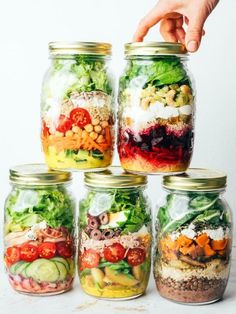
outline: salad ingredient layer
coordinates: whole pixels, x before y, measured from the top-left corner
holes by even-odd
[[[194,97],[192,87],[185,68],[179,58],[175,57],[168,57],[149,60],[130,60],[126,69],[125,73],[120,80],[119,103],[119,125],[118,150],[122,166],[127,170],[135,172],[151,173],[182,172],[186,170],[190,162],[193,148],[193,131]]]
[[[13,288],[21,292],[37,294],[54,293],[59,293],[71,288],[74,275],[74,203],[70,195],[63,187],[49,188],[37,189],[25,189],[15,188],[6,201],[5,212],[5,234],[4,238],[5,248],[5,264],[8,275],[9,281]]]
[[[42,144],[47,164],[52,168],[90,169],[108,167],[111,163],[113,149],[113,145],[114,129],[113,131],[114,119],[112,92],[109,74],[108,73],[104,59],[96,60],[88,56],[78,56],[71,60],[67,60],[63,59],[53,60],[53,65],[47,74],[43,85],[42,100],[42,130],[41,134]]]
[[[86,198],[80,202],[80,233],[79,256],[79,273],[81,285],[83,289],[86,293],[104,298],[125,298],[134,297],[144,293],[147,285],[150,271],[150,253],[151,243],[150,214],[148,205],[142,191],[122,189],[117,190],[89,191]]]
[[[174,194],[167,194],[166,202],[163,206],[159,208],[158,217],[158,240],[154,272],[157,287],[161,295],[167,298],[180,302],[195,303],[210,302],[221,298],[226,287],[229,274],[229,267],[232,242],[231,237],[231,220],[227,206],[219,197],[218,193],[202,193]]]

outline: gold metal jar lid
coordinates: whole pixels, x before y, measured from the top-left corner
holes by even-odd
[[[151,55],[149,56],[158,55],[180,55],[187,54],[187,51],[184,45],[180,43],[162,42],[134,42],[130,43],[126,43],[124,47],[125,47],[125,55],[128,56],[136,56]]]
[[[49,45],[49,50],[51,55],[74,55],[78,54],[97,55],[111,55],[111,51],[112,47],[111,44],[107,43],[97,42],[78,42],[74,41],[76,42],[50,42]]]
[[[86,185],[86,186],[98,188],[123,188],[134,187],[143,186],[147,184],[147,177],[145,176],[127,173],[121,167],[117,166],[111,166],[110,168],[104,171],[100,172],[89,172],[85,173],[84,181]]]
[[[163,187],[169,189],[185,191],[212,191],[222,189],[226,187],[227,177],[225,173],[219,171],[206,169],[202,168],[190,168],[187,172],[179,175],[169,175],[163,177]]]
[[[70,172],[66,172],[50,170],[48,168],[45,164],[26,164],[22,165],[19,165],[14,167],[10,169],[10,181],[13,183],[24,185],[33,185],[33,186],[60,184],[68,182],[72,180],[72,176]]]

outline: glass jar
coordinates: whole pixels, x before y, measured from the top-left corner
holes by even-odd
[[[144,294],[148,283],[150,270],[151,256],[151,218],[149,202],[144,191],[147,181],[146,177],[124,173],[119,167],[111,167],[107,171],[96,173],[85,173],[85,184],[87,188],[87,193],[80,203],[79,223],[80,233],[79,237],[80,241],[79,246],[78,267],[81,286],[84,291],[88,294],[96,297],[108,299],[128,299],[137,297]]]
[[[113,84],[109,69],[109,63],[111,52],[111,45],[103,43],[75,42],[54,42],[49,44],[51,63],[43,82],[41,102],[41,119],[42,123],[41,134],[41,140],[46,162],[51,169],[90,170],[102,170],[109,166],[112,162],[113,149],[114,127],[113,88]]]
[[[74,217],[75,203],[67,185],[71,182],[71,176],[69,172],[48,171],[46,166],[42,164],[30,164],[13,167],[10,171],[10,178],[12,189],[5,203],[4,240],[4,256],[5,266],[10,284],[18,292],[34,295],[49,295],[58,294],[69,290],[72,286],[75,270],[75,264],[74,260],[75,256],[75,221]]]
[[[222,195],[225,189],[226,183],[226,175],[220,172],[203,169],[190,169],[187,173],[177,176],[165,176],[163,180],[163,185],[166,191],[166,198],[159,210],[157,216],[157,242],[154,266],[154,274],[157,288],[162,296],[171,300],[183,303],[202,304],[212,303],[222,298],[224,292],[227,284],[230,268],[230,260],[232,244],[232,219],[230,209]]]
[[[119,111],[118,115],[119,121],[118,149],[121,165],[125,170],[135,173],[152,174],[182,173],[187,169],[190,163],[193,148],[195,95],[192,82],[186,66],[187,56],[184,45],[175,43],[160,43],[153,42],[149,43],[130,43],[125,45],[125,53],[127,61],[127,65],[123,74],[120,79],[119,88]]]

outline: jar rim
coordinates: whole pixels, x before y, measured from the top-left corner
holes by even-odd
[[[36,164],[28,164],[18,165],[13,167],[9,170],[10,174],[9,178],[11,183],[16,184],[27,186],[35,186],[61,184],[69,182],[72,180],[72,174],[67,171],[61,171],[48,169],[47,164],[34,163]]]
[[[49,42],[48,47],[49,45],[49,49],[50,55],[91,55],[106,56],[110,56],[112,53],[112,46],[110,43],[100,42],[96,42],[64,41],[56,41],[54,42]]]
[[[169,175],[163,177],[162,186],[168,190],[191,191],[199,192],[202,191],[218,191],[222,190],[226,187],[227,179],[227,175],[223,172],[216,170],[207,169],[203,168],[189,168],[185,173],[178,175]]]
[[[112,166],[107,169],[103,171],[99,172],[86,172],[84,176],[84,181],[86,186],[90,187],[103,188],[115,188],[119,189],[132,187],[136,187],[145,186],[147,183],[147,176],[135,174],[132,174],[127,172],[120,167],[118,166]]]
[[[131,43],[126,43],[124,46],[125,56],[148,56],[173,55],[177,55],[182,56],[180,55],[189,56],[185,47],[182,43],[162,42],[129,42]]]

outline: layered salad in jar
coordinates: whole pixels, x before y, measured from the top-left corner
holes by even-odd
[[[52,66],[47,73],[43,84],[41,113],[42,123],[41,139],[46,162],[51,169],[78,169],[80,170],[105,168],[111,164],[113,151],[114,121],[113,103],[111,82],[106,65],[104,60],[81,55],[70,59],[56,59],[52,61]]]
[[[14,189],[6,201],[5,212],[5,219],[4,242],[5,247],[4,256],[5,266],[11,286],[16,290],[23,293],[40,295],[61,293],[71,289],[75,271],[74,255],[75,257],[74,236],[74,203],[71,198],[61,186],[53,189],[48,188],[36,190],[32,189]]]
[[[121,190],[99,191],[90,191],[85,199],[80,202],[80,236],[78,264],[80,281],[82,289],[88,294],[96,297],[110,299],[125,299],[137,297],[145,292],[148,283],[150,270],[151,238],[150,212],[145,199],[141,193],[136,191],[127,191],[120,189]]]
[[[179,57],[169,56],[156,58],[150,59],[134,59],[128,60],[128,64],[123,75],[120,80],[119,97],[119,122],[118,149],[121,165],[125,170],[133,172],[154,174],[157,173],[180,173],[185,171],[189,166],[192,154],[193,146],[193,141],[194,95],[193,88],[185,68]]]
[[[220,199],[218,194],[212,193],[190,193],[185,195],[167,194],[166,203],[159,209],[158,216],[158,227],[156,253],[154,265],[154,274],[157,288],[162,296],[171,300],[184,303],[210,303],[221,299],[225,290],[227,284],[230,268],[230,258],[232,242],[231,225],[231,220],[227,205]]]

